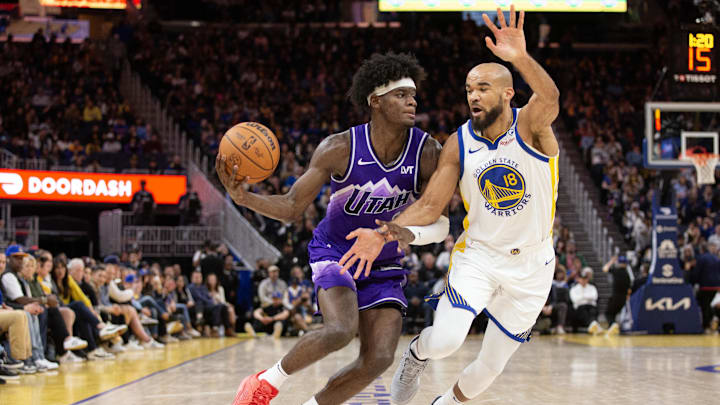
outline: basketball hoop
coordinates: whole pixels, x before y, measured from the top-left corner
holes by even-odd
[[[683,160],[691,160],[696,170],[697,181],[698,185],[711,184],[715,184],[715,169],[718,163],[720,155],[717,154],[707,153],[705,149],[701,147],[697,147],[687,151],[683,157]]]

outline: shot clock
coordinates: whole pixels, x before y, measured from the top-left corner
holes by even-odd
[[[717,99],[720,82],[718,75],[718,58],[719,54],[717,42],[720,38],[719,32],[706,25],[685,26],[674,34],[673,49],[670,53],[672,59],[669,64],[672,68],[671,80],[673,90],[672,99],[682,101],[711,101]]]

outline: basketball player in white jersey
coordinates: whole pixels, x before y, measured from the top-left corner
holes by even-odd
[[[468,215],[464,222],[465,231],[456,244],[451,257],[449,280],[443,293],[433,298],[438,299],[434,326],[426,328],[413,340],[404,355],[392,381],[391,394],[394,404],[409,404],[419,387],[419,378],[428,361],[449,356],[461,346],[475,317],[482,311],[490,318],[479,355],[461,374],[455,385],[432,403],[438,405],[463,403],[482,394],[502,371],[511,356],[529,337],[530,331],[548,296],[555,268],[552,232],[558,181],[558,144],[551,127],[559,111],[559,91],[551,78],[540,65],[527,54],[523,27],[524,13],[520,12],[518,21],[511,6],[509,26],[498,8],[499,29],[483,14],[484,20],[495,36],[495,42],[486,37],[487,46],[496,56],[512,64],[535,92],[525,107],[518,109],[511,108],[510,102],[514,94],[511,72],[500,64],[486,63],[475,66],[467,75],[466,92],[472,118],[449,137],[441,153],[438,166],[421,198],[389,223],[378,222],[379,230],[359,229],[347,236],[359,238],[339,263],[347,270],[357,260],[372,261],[388,239],[408,243],[427,238],[416,227],[431,224],[438,219],[451,199],[458,181]]]

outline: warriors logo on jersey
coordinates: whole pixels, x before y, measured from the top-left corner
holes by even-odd
[[[477,183],[482,195],[485,199],[485,209],[498,216],[506,216],[515,215],[525,207],[528,203],[531,195],[526,192],[526,180],[517,168],[518,164],[510,159],[498,158],[486,163],[483,168],[475,171],[475,176],[477,179]]]

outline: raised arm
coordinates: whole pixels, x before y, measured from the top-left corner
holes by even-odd
[[[341,177],[346,167],[350,152],[350,133],[347,131],[327,137],[322,141],[314,153],[307,171],[297,180],[285,195],[264,195],[248,192],[245,188],[245,180],[237,180],[236,174],[238,169],[235,165],[231,175],[225,170],[226,156],[219,153],[216,159],[216,171],[220,180],[235,203],[251,209],[265,216],[284,222],[291,222],[300,217],[307,207],[316,197],[322,188],[328,181],[329,177],[334,174]]]
[[[500,8],[497,9],[498,15],[499,28],[483,13],[483,19],[495,37],[495,44],[489,36],[485,38],[488,48],[497,56],[507,62],[511,62],[534,92],[527,104],[521,109],[518,121],[519,132],[523,139],[544,154],[551,156],[557,155],[559,149],[557,141],[551,127],[559,112],[559,90],[550,76],[527,52],[525,38],[523,30],[524,18],[524,12],[520,11],[517,21],[514,6],[511,5],[509,26]]]

